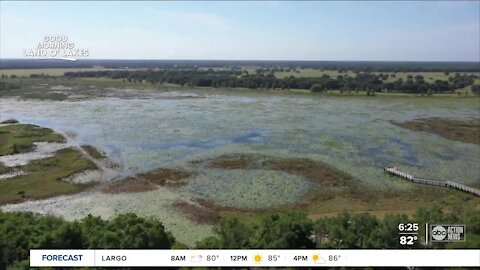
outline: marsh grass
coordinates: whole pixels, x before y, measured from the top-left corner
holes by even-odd
[[[359,212],[368,212],[381,218],[389,213],[399,213],[406,214],[411,216],[419,205],[428,206],[440,201],[444,203],[446,211],[453,211],[455,205],[467,205],[471,207],[478,207],[479,200],[472,195],[437,187],[426,186],[410,183],[385,174],[385,180],[396,186],[403,186],[403,189],[393,190],[387,190],[380,188],[375,188],[355,179],[350,175],[325,163],[304,158],[276,158],[263,155],[239,154],[220,156],[206,161],[196,160],[191,163],[197,166],[204,166],[217,170],[221,169],[234,172],[241,170],[246,174],[252,170],[277,170],[302,177],[317,185],[310,185],[307,192],[296,201],[288,201],[288,196],[283,196],[283,200],[267,206],[261,196],[244,196],[251,190],[250,195],[260,194],[261,189],[251,183],[238,180],[231,184],[235,186],[241,185],[248,189],[237,188],[229,195],[236,197],[235,201],[228,200],[221,195],[209,195],[205,192],[207,183],[203,182],[201,193],[203,197],[196,201],[208,211],[213,211],[213,216],[228,217],[237,217],[249,223],[258,223],[264,216],[275,213],[293,211],[300,211],[314,218],[326,216],[334,216],[344,211]],[[277,199],[278,187],[274,184],[268,187],[271,200]],[[289,193],[298,195],[294,190],[305,186],[295,182],[295,186],[288,189]],[[239,199],[256,202],[254,208]],[[217,194],[213,188],[210,193]],[[289,187],[283,183],[282,187]]]
[[[28,124],[14,124],[12,125],[0,126],[0,155],[7,155],[21,153],[30,151],[34,149],[34,142],[51,142],[64,143],[65,139],[62,135],[55,133],[50,129]]]
[[[11,172],[13,169],[11,167],[5,166],[1,161],[0,163],[0,174],[3,174]]]
[[[13,203],[23,201],[29,199],[38,199],[51,197],[64,194],[69,194],[79,192],[85,189],[91,185],[76,185],[62,180],[76,173],[92,169],[96,169],[96,166],[90,161],[84,158],[79,151],[72,148],[67,148],[58,151],[53,157],[32,161],[26,165],[17,167],[28,174],[17,176],[8,180],[0,181],[0,204]]]
[[[423,118],[402,122],[391,122],[395,125],[415,131],[423,131],[435,134],[448,139],[467,143],[480,144],[480,118],[462,119],[456,119],[436,117],[431,117],[429,118]]]
[[[81,148],[85,151],[92,157],[95,159],[102,159],[106,157],[105,154],[96,148],[90,145],[82,145]]]
[[[142,173],[137,176],[157,185],[164,186],[177,187],[185,185],[186,183],[184,180],[192,175],[192,173],[184,170],[167,168],[162,168],[146,173]]]
[[[122,180],[117,181],[109,184],[103,187],[102,192],[110,194],[131,193],[145,192],[157,189],[159,186],[176,187],[184,186],[186,183],[184,179],[190,177],[192,173],[178,169],[166,168],[161,168],[148,172],[139,174],[133,177],[128,177]]]
[[[145,192],[157,189],[155,185],[148,181],[142,179],[130,177],[131,178],[124,179],[111,184],[107,185],[101,189],[103,193],[112,194],[132,193]]]
[[[356,183],[352,176],[326,163],[305,158],[278,158],[266,155],[244,154],[230,154],[206,160],[195,160],[190,163],[196,166],[205,167],[212,170],[208,173],[216,175],[210,178],[200,176],[194,180],[189,189],[200,196],[199,200],[204,207],[220,210],[228,209],[233,211],[258,210],[304,204],[309,195],[319,190],[334,188],[338,190],[354,190]]]

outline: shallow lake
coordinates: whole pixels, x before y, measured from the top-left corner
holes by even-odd
[[[193,93],[206,98],[101,99],[81,101],[43,101],[4,99],[0,100],[0,119],[16,118],[23,122],[33,123],[66,133],[74,133],[73,143],[94,145],[121,164],[126,175],[163,167],[183,165],[186,161],[228,153],[263,153],[279,156],[305,156],[324,161],[355,175],[361,180],[377,185],[385,184],[381,168],[390,163],[420,175],[454,180],[465,183],[480,179],[476,164],[480,163],[479,146],[449,140],[423,132],[415,132],[392,125],[390,121],[401,121],[430,116],[463,118],[480,116],[478,100],[438,98],[353,98],[260,94],[256,93],[208,92]]]
[[[247,153],[267,154],[276,157],[305,157],[326,162],[352,175],[359,181],[373,189],[385,190],[405,189],[409,187],[384,175],[383,166],[394,165],[410,173],[427,178],[451,180],[466,184],[480,182],[480,146],[449,140],[433,134],[412,131],[394,125],[389,121],[401,121],[424,117],[446,117],[459,118],[480,117],[479,99],[447,98],[373,97],[329,97],[316,95],[258,93],[258,92],[191,90],[129,99],[108,98],[74,101],[63,101],[0,99],[0,119],[16,118],[22,122],[37,124],[70,135],[70,142],[77,145],[90,144],[102,150],[120,165],[119,177],[131,175],[163,167],[179,167],[192,170],[199,170],[197,176],[186,187],[176,190],[163,189],[141,196],[118,199],[119,195],[101,195],[104,202],[92,195],[88,198],[89,206],[82,207],[74,200],[64,200],[63,205],[73,211],[61,210],[55,211],[43,205],[41,209],[73,218],[91,212],[107,216],[122,212],[127,208],[131,211],[171,218],[171,210],[151,209],[165,204],[155,204],[158,196],[169,197],[184,196],[213,198],[225,206],[268,207],[300,200],[308,190],[308,183],[302,179],[288,174],[269,171],[231,171],[191,168],[190,161],[211,158],[226,154]],[[286,187],[278,191],[283,200],[271,200],[270,191],[262,183],[273,185],[278,182]],[[249,185],[256,188],[255,194],[250,193]],[[235,194],[241,194],[244,199],[232,198]],[[175,220],[166,225],[176,224],[181,221]],[[260,182],[256,179],[275,179]]]

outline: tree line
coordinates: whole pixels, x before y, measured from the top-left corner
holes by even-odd
[[[407,248],[425,248],[423,238],[411,246],[400,245],[398,227],[399,223],[416,222],[422,225],[418,234],[420,238],[424,236],[423,223],[459,224],[465,224],[468,229],[468,238],[458,246],[448,246],[444,243],[436,243],[434,248],[477,248],[480,244],[480,214],[478,210],[461,207],[445,213],[439,205],[418,209],[411,219],[404,214],[390,214],[381,219],[366,213],[352,214],[345,212],[333,217],[326,217],[313,220],[302,213],[290,212],[267,215],[258,222],[253,223],[245,223],[236,218],[223,219],[214,229],[215,235],[196,243],[195,247],[201,249],[288,249],[311,248],[380,248],[384,249]],[[29,269],[28,255],[30,249],[165,249],[186,247],[180,243],[175,242],[175,238],[166,230],[161,222],[154,218],[139,217],[134,214],[123,214],[107,221],[90,215],[78,221],[67,221],[61,218],[30,213],[8,213],[0,211],[0,268]]]
[[[367,213],[352,214],[344,212],[334,217],[326,217],[312,220],[304,214],[296,212],[273,214],[262,219],[259,224],[248,224],[234,218],[223,220],[215,229],[216,235],[197,243],[197,248],[214,249],[295,249],[305,248],[356,249],[378,248],[383,249],[415,248],[474,248],[480,246],[480,211],[471,209],[459,208],[447,213],[439,206],[428,206],[430,207],[419,208],[411,218],[403,214],[389,214],[380,219]],[[468,231],[469,242],[449,246],[445,243],[430,243],[428,247],[425,244],[423,223],[433,223],[445,224],[466,224]],[[413,245],[400,245],[399,224],[415,221],[420,224],[417,242]]]
[[[61,61],[45,59],[47,60],[37,61],[33,59],[3,59],[0,62],[0,69],[27,69],[50,68],[89,68],[100,66],[107,68],[192,68],[199,67],[216,68],[247,67],[256,66],[264,68],[281,68],[285,69],[308,68],[330,70],[347,70],[360,71],[383,72],[426,72],[430,71],[451,72],[476,72],[480,71],[480,66],[478,62],[424,62],[402,61],[303,61],[247,60],[119,60],[81,59],[77,61]]]
[[[393,74],[359,72],[352,76],[344,74],[333,77],[325,74],[320,77],[297,77],[291,76],[284,78],[277,78],[274,74],[275,70],[269,69],[258,69],[253,75],[244,70],[236,69],[215,70],[211,69],[164,69],[162,70],[105,70],[95,71],[65,72],[64,76],[69,78],[84,77],[104,77],[138,83],[147,82],[153,84],[161,84],[166,83],[196,87],[267,89],[309,89],[313,92],[321,92],[330,90],[376,92],[396,92],[426,94],[451,92],[458,89],[473,85],[474,81],[478,76],[471,74],[464,74],[456,73],[447,80],[436,80],[432,83],[426,81],[422,75],[413,76],[409,75],[406,79],[398,78]]]
[[[125,249],[129,248],[148,249],[170,249],[175,241],[174,237],[166,231],[161,222],[155,219],[139,217],[134,214],[120,215],[110,220],[105,220],[90,215],[78,221],[67,221],[61,218],[30,213],[5,213],[0,211],[0,256],[1,260],[0,269],[5,269],[11,266],[21,269],[29,269],[29,263],[28,258],[30,249]]]

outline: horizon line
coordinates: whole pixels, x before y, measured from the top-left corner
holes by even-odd
[[[411,62],[450,63],[479,63],[480,65],[480,60],[476,61],[458,60],[291,60],[273,59],[268,60],[262,59],[214,59],[159,59],[137,58],[92,58],[86,59],[78,58],[77,61],[95,61],[99,60],[116,61],[234,61],[245,62],[249,61],[268,62]],[[6,58],[0,57],[0,60],[40,60],[35,58]],[[55,60],[57,61],[61,59],[57,59],[53,58],[50,59],[46,58],[41,60]]]

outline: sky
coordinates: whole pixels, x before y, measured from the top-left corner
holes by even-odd
[[[92,1],[64,2],[20,2],[0,1],[0,58],[21,58],[25,49],[35,48],[45,35],[65,35],[79,48],[87,48],[91,59],[169,59],[270,60],[417,61],[480,61],[480,1],[353,1],[296,2],[280,1],[252,2],[213,1],[203,2],[139,2],[115,1],[99,2]]]

